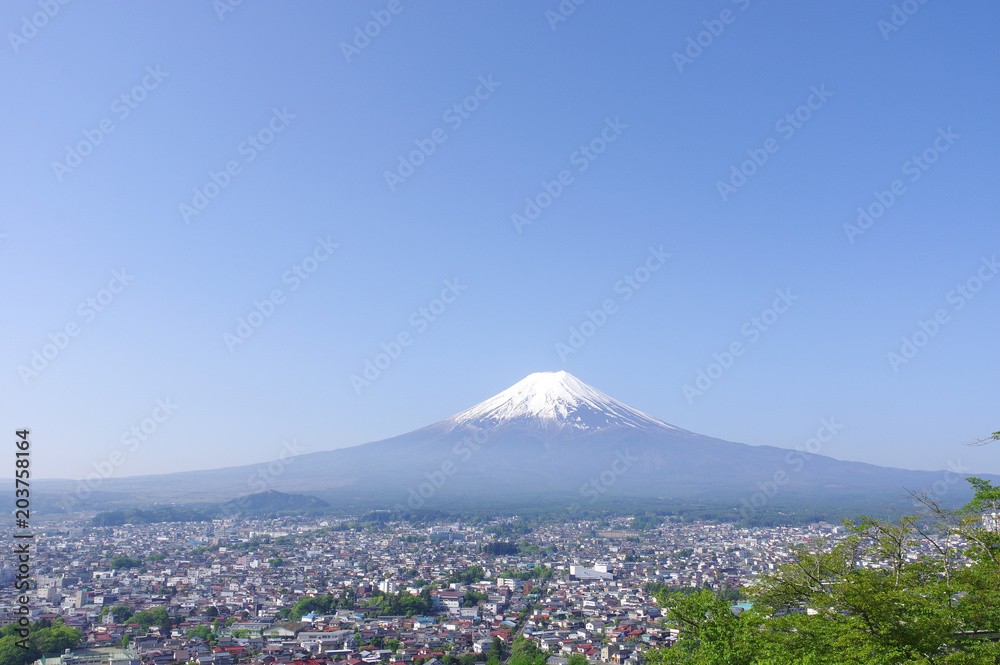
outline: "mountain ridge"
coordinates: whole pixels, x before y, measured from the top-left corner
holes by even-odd
[[[336,506],[387,508],[400,505],[428,507],[473,503],[489,505],[534,505],[540,502],[593,505],[598,501],[715,501],[737,509],[786,502],[821,500],[832,502],[872,501],[899,504],[906,491],[935,487],[942,481],[942,472],[911,471],[829,458],[815,449],[799,451],[772,446],[735,443],[684,430],[623,404],[565,372],[538,372],[478,404],[425,427],[390,438],[346,448],[290,455],[275,462],[148,476],[105,479],[100,490],[119,505],[129,497],[153,497],[161,501],[189,502],[228,499],[263,490],[312,493]],[[46,482],[44,490],[64,496],[73,492],[75,482]],[[964,497],[964,487],[953,487],[960,476],[953,473],[948,497]],[[836,433],[835,429],[821,435],[828,442]]]

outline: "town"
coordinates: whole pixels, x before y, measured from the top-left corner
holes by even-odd
[[[528,640],[554,665],[580,661],[640,665],[646,651],[671,644],[678,632],[666,626],[653,594],[660,590],[706,588],[722,592],[739,612],[740,588],[791,558],[793,545],[839,536],[844,528],[821,523],[800,527],[753,528],[656,518],[605,518],[530,526],[515,517],[423,524],[324,517],[288,517],[281,519],[235,519],[98,527],[77,521],[45,525],[36,536],[33,573],[37,582],[29,606],[33,625],[60,623],[83,634],[77,646],[38,662],[162,665],[179,662],[215,665],[290,663],[317,665],[321,663],[427,665],[503,662],[516,640]],[[7,564],[0,573],[0,624],[13,624],[18,603],[12,568]]]

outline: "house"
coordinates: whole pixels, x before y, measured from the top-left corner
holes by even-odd
[[[309,624],[298,622],[289,622],[283,624],[272,626],[268,628],[264,631],[267,636],[284,637],[293,637],[310,626]]]

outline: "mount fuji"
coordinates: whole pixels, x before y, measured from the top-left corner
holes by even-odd
[[[120,502],[128,497],[177,502],[218,501],[266,490],[307,492],[345,510],[392,509],[453,509],[474,506],[518,510],[545,505],[602,509],[633,505],[651,509],[699,504],[719,507],[721,516],[814,505],[859,506],[911,505],[905,498],[907,490],[922,491],[948,482],[948,499],[963,500],[967,489],[958,473],[911,471],[843,461],[818,454],[841,427],[833,420],[824,420],[802,450],[729,442],[684,430],[628,406],[563,371],[534,373],[481,403],[419,430],[374,443],[289,457],[278,463],[105,480],[102,492]],[[49,481],[46,491],[64,495],[77,488],[76,483]]]
[[[657,419],[630,407],[586,384],[565,371],[534,373],[500,393],[437,424],[448,431],[487,430],[495,434],[516,431],[549,435],[576,433],[592,433],[615,430],[682,431]]]

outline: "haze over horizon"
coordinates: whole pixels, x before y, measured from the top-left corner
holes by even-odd
[[[997,406],[1000,225],[990,185],[998,176],[996,5],[926,3],[892,30],[893,2],[783,7],[743,0],[691,7],[587,2],[554,19],[558,1],[535,6],[450,6],[381,1],[341,7],[315,2],[283,5],[101,7],[67,3],[32,32],[35,1],[13,0],[0,13],[5,42],[0,82],[10,92],[3,129],[0,248],[5,324],[0,392],[8,429],[31,428],[34,477],[79,479],[114,456],[114,477],[267,462],[292,438],[310,452],[353,446],[403,434],[467,410],[535,372],[564,370],[622,403],[676,427],[729,441],[794,448],[813,435],[824,417],[844,424],[823,455],[895,468],[1000,473],[1000,447],[961,445],[1000,429]]]

